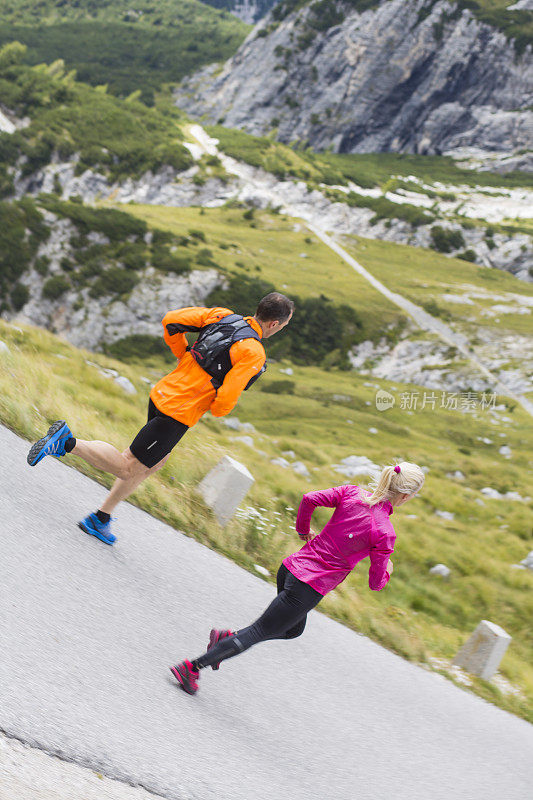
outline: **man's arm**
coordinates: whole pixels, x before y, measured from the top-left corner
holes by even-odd
[[[219,308],[193,307],[187,307],[168,312],[162,320],[165,341],[177,359],[181,359],[186,350],[187,342],[185,335],[185,331],[199,331],[206,325],[216,321],[227,314],[230,313],[228,309]]]
[[[225,376],[222,386],[217,390],[217,394],[210,407],[211,415],[218,417],[227,415],[235,406],[242,392],[250,381],[261,369],[265,362],[265,356],[263,348],[254,340],[241,340],[231,345],[230,356],[234,365]]]

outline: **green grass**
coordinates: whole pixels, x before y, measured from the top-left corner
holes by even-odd
[[[160,227],[178,236],[185,235],[190,228],[200,227],[205,231],[216,265],[229,275],[241,278],[258,277],[274,285],[278,290],[303,297],[319,297],[322,293],[338,304],[346,303],[357,312],[363,325],[360,338],[378,341],[382,336],[397,337],[406,316],[317,238],[303,227],[295,232],[293,221],[265,212],[257,212],[252,220],[254,227],[244,218],[244,209],[234,208],[203,209],[191,208],[178,209],[129,205],[128,213],[140,217],[155,228]],[[427,309],[473,339],[482,328],[522,335],[531,334],[531,314],[504,314],[499,316],[500,322],[484,314],[495,302],[490,295],[510,295],[508,303],[517,304],[512,295],[532,296],[533,288],[505,271],[482,267],[429,250],[359,237],[345,237],[344,247],[365,267],[388,287],[423,307],[434,302],[435,306]],[[444,294],[460,294],[463,286],[478,287],[487,292],[486,298],[475,299],[473,306],[454,303],[443,299]]]
[[[235,434],[207,415],[184,439],[164,469],[136,491],[132,502],[253,571],[254,563],[266,567],[273,576],[281,559],[299,546],[293,530],[294,512],[303,491],[347,482],[331,467],[349,454],[365,455],[378,464],[405,458],[430,468],[420,497],[395,512],[392,520],[398,535],[393,580],[382,593],[369,592],[364,563],[322,603],[323,611],[412,661],[423,662],[430,656],[450,659],[483,617],[496,622],[514,637],[501,665],[501,673],[523,692],[524,698],[506,697],[477,679],[472,690],[511,712],[533,721],[533,642],[530,621],[533,611],[533,574],[511,569],[531,548],[532,509],[524,503],[485,500],[483,507],[474,502],[483,486],[528,493],[527,465],[533,442],[530,418],[519,408],[506,412],[512,422],[490,423],[488,411],[477,415],[428,408],[409,414],[399,404],[385,413],[375,411],[375,389],[357,374],[293,366],[293,394],[273,394],[253,389],[242,397],[237,412],[240,419],[253,422],[256,451],[233,439]],[[53,419],[63,416],[79,436],[109,441],[119,448],[126,446],[145,419],[148,389],[140,376],[155,378],[168,368],[155,356],[136,367],[79,351],[45,331],[22,327],[22,332],[0,320],[0,339],[8,345],[11,354],[0,354],[0,419],[18,433],[33,441]],[[263,509],[261,519],[234,518],[227,529],[221,529],[195,490],[199,480],[227,452],[248,466],[257,480],[242,506]],[[85,358],[118,370],[133,382],[139,393],[132,398],[86,363]],[[291,449],[312,473],[311,481],[270,463],[271,458]],[[502,466],[495,434],[504,430],[514,456]],[[67,462],[109,486],[112,480],[69,455]],[[448,583],[429,575],[429,567],[442,561],[453,570]],[[285,380],[283,362],[270,365],[268,381]],[[446,472],[461,469],[467,480],[459,482],[446,478]],[[383,389],[406,391],[413,387],[378,381]],[[436,508],[454,512],[453,522],[434,515]],[[476,440],[490,432],[495,444],[487,445]],[[324,510],[314,519],[315,528],[329,517]],[[373,425],[381,431],[378,437],[368,431]]]
[[[220,140],[220,149],[233,157],[269,171],[279,177],[292,176],[311,183],[344,184],[351,181],[364,188],[385,186],[394,175],[405,178],[413,176],[429,186],[439,182],[446,185],[487,186],[507,188],[533,186],[533,174],[518,172],[503,175],[489,172],[478,172],[458,167],[450,157],[413,155],[397,153],[353,154],[335,154],[327,152],[315,153],[310,150],[298,150],[265,137],[256,137],[238,130],[217,125],[205,127],[209,133]]]
[[[344,246],[359,262],[388,287],[421,306],[432,303],[436,306],[428,311],[453,324],[454,329],[465,333],[472,339],[480,328],[497,329],[500,334],[506,333],[531,336],[531,314],[499,314],[500,323],[495,323],[495,317],[483,314],[496,303],[517,305],[516,296],[533,297],[533,286],[518,280],[511,274],[501,270],[480,267],[462,260],[447,257],[430,250],[357,237],[345,237]],[[443,298],[445,294],[460,294],[469,288],[473,290],[480,289],[487,293],[486,298],[475,298],[473,305],[454,303]],[[494,299],[491,295],[503,295],[507,300]]]
[[[110,92],[124,97],[139,89],[143,102],[153,105],[154,95],[165,83],[178,81],[204,64],[227,60],[237,49],[251,28],[233,15],[221,10],[216,10],[196,0],[163,1],[143,0],[133,6],[123,0],[106,3],[84,0],[78,2],[57,4],[48,0],[27,2],[11,2],[0,10],[0,44],[17,40],[27,45],[26,61],[31,65],[63,59],[69,68],[77,71],[78,79],[94,85],[106,84]]]
[[[245,279],[258,278],[267,281],[288,296],[295,295],[305,298],[316,298],[323,294],[337,304],[347,304],[356,311],[362,322],[361,338],[373,340],[382,336],[388,327],[393,329],[404,321],[404,314],[371,286],[316,237],[305,230],[294,230],[294,223],[278,215],[257,211],[251,221],[244,218],[247,209],[229,207],[212,209],[182,208],[130,205],[127,212],[142,219],[152,227],[167,230],[176,236],[185,235],[191,229],[200,228],[204,231],[216,265],[227,274]]]

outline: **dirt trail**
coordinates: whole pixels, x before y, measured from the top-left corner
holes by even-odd
[[[453,331],[451,327],[399,294],[391,291],[361,265],[320,226],[314,216],[308,213],[303,215],[302,210],[293,208],[275,187],[258,181],[254,182],[251,173],[250,167],[226,155],[216,147],[216,140],[212,139],[200,125],[194,123],[188,130],[204,153],[211,155],[217,155],[227,172],[234,175],[246,184],[252,183],[253,189],[268,199],[273,207],[278,207],[281,213],[298,219],[328,247],[336,253],[352,268],[388,299],[410,315],[419,327],[437,335],[447,344],[457,348],[491,383],[495,392],[511,398],[521,405],[533,417],[533,403],[523,396],[516,393],[485,366],[476,354],[466,337]]]

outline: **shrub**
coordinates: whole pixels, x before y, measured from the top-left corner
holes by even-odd
[[[318,31],[325,31],[332,27],[340,24],[344,21],[345,17],[343,12],[337,9],[335,2],[332,0],[318,0],[310,6],[309,26]]]
[[[70,288],[70,284],[66,278],[62,276],[54,276],[46,281],[43,286],[42,293],[43,298],[51,300],[56,300]]]
[[[461,231],[455,230],[445,229],[440,226],[433,226],[431,229],[432,248],[440,252],[448,253],[461,247],[464,247],[465,242]]]
[[[144,245],[131,243],[126,243],[120,250],[117,255],[118,259],[122,262],[125,268],[131,270],[140,270],[144,268],[146,264],[146,253]]]
[[[211,306],[219,306],[231,308],[236,313],[244,315],[249,315],[254,313],[260,299],[267,294],[276,290],[273,285],[260,279],[239,276],[230,278],[228,289],[216,289],[210,294],[206,300],[206,305]]]
[[[152,237],[152,242],[153,246],[171,243],[173,238],[171,232],[159,229],[154,229]]]
[[[24,305],[28,302],[29,298],[29,290],[27,286],[18,282],[13,289],[10,296],[12,305],[16,312],[17,311],[21,310]]]
[[[45,276],[48,272],[50,263],[50,259],[46,256],[42,256],[35,259],[33,266],[34,268],[40,275]]]
[[[471,262],[476,262],[476,254],[474,250],[472,249],[468,249],[463,252],[458,254],[457,255],[456,257],[462,260],[468,261]]]
[[[169,361],[174,360],[172,353],[166,345],[163,338],[139,334],[134,334],[123,338],[111,344],[104,344],[103,349],[106,354],[119,360],[127,362],[138,359],[144,359],[156,356],[163,356]]]
[[[2,39],[10,41],[17,38],[28,45],[26,61],[36,64],[53,61],[60,52],[70,69],[76,69],[79,79],[95,86],[106,84],[110,93],[126,97],[137,90],[140,98],[128,98],[131,105],[139,106],[141,102],[154,106],[154,92],[158,92],[164,84],[177,82],[206,63],[223,62],[235,53],[249,28],[235,17],[231,22],[220,17],[214,9],[203,11],[191,4],[167,4],[160,17],[153,15],[148,3],[142,3],[142,24],[124,14],[124,3],[118,6],[98,0],[68,2],[59,0],[53,3],[25,4],[13,14],[15,4],[2,10]],[[54,88],[59,97],[73,91],[70,86],[60,85]],[[52,15],[62,17],[53,24],[40,24],[42,19]],[[1,60],[9,65],[7,58]]]
[[[375,216],[371,221],[372,224],[383,218],[396,219],[402,219],[408,222],[415,227],[432,222],[434,218],[415,206],[408,204],[403,204],[395,203],[382,196],[383,197],[374,198],[361,195],[354,192],[349,192],[345,199],[349,206],[353,206],[370,208],[375,212]]]
[[[189,231],[189,235],[194,239],[196,239],[203,242],[206,242],[206,237],[204,232],[200,230],[194,229],[190,229]]]
[[[264,382],[260,383],[260,390],[267,393],[274,394],[294,394],[295,382],[288,380],[276,380],[278,381]]]
[[[422,304],[422,306],[427,313],[433,316],[440,317],[446,320],[450,319],[451,317],[450,313],[445,309],[442,308],[437,304],[435,300],[432,299]]]
[[[105,271],[92,287],[90,293],[92,297],[97,297],[109,294],[118,294],[116,295],[126,294],[131,291],[138,281],[138,277],[130,271],[117,267],[111,267]]]
[[[363,340],[365,335],[362,323],[356,311],[347,305],[334,305],[330,299],[322,295],[316,298],[301,299],[293,296],[295,310],[291,324],[278,336],[267,342],[268,351],[273,357],[288,358],[300,364],[320,364],[333,351],[338,349],[340,353],[336,363],[342,366],[346,365],[347,351],[357,343]],[[230,308],[236,312],[245,315],[253,313],[259,300],[268,293],[276,289],[273,285],[258,278],[251,278],[241,275],[230,279],[228,289],[217,289],[209,295],[206,301],[207,305],[218,305]]]
[[[186,255],[180,256],[171,252],[167,246],[154,249],[151,260],[154,267],[165,272],[171,272],[177,274],[185,273],[191,270],[191,259]]]
[[[138,219],[125,212],[114,209],[100,209],[86,206],[81,202],[63,201],[49,195],[44,197],[41,201],[44,207],[64,218],[70,219],[79,230],[81,235],[86,235],[92,231],[100,232],[112,242],[125,242],[129,237],[139,238],[144,237],[148,229],[146,222]]]

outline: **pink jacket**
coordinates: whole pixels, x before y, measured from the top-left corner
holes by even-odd
[[[283,562],[289,571],[300,580],[308,584],[321,594],[325,595],[345,579],[359,561],[370,555],[369,585],[372,590],[379,591],[388,583],[390,576],[386,569],[389,558],[393,552],[396,535],[389,518],[393,511],[391,503],[386,501],[371,507],[361,502],[361,496],[370,496],[368,492],[353,485],[345,485],[320,491],[314,491],[304,495],[298,510],[295,529],[301,535],[310,533],[310,521],[314,508],[318,506],[334,507],[335,511],[323,530],[297,552],[287,557]]]

